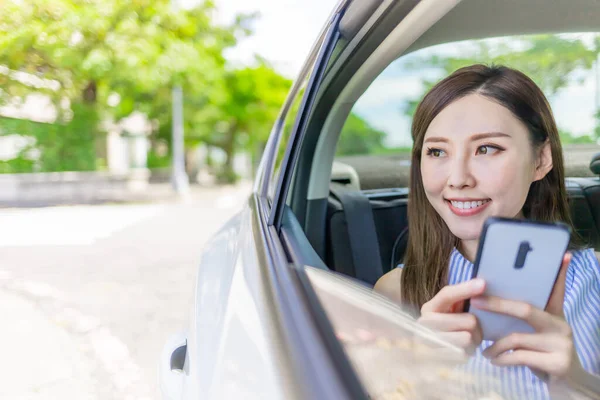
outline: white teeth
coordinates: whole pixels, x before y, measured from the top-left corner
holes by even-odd
[[[451,204],[455,207],[459,209],[469,209],[479,207],[488,202],[490,200],[486,200],[482,201],[470,201],[465,202],[455,201],[451,201]]]

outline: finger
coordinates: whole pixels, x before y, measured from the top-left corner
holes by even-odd
[[[472,354],[477,346],[474,342],[474,337],[470,332],[464,331],[459,332],[439,332],[438,335],[439,337],[456,346],[465,350],[468,354]]]
[[[561,267],[547,305],[545,310],[550,313],[557,316],[563,317],[563,308],[565,292],[566,281],[566,277],[568,269],[572,256],[570,252],[565,253]]]
[[[569,365],[569,361],[567,358],[555,353],[548,353],[526,350],[516,350],[516,351],[503,354],[491,360],[491,364],[498,366],[526,366],[534,370],[539,374],[543,375],[544,373],[553,376],[563,376],[568,369]]]
[[[461,302],[483,293],[485,289],[485,282],[481,279],[473,279],[466,282],[454,285],[448,285],[443,288],[428,302],[424,304],[421,310],[422,313],[429,312],[452,312],[452,308],[456,303]]]
[[[563,351],[568,351],[569,341],[566,337],[555,334],[536,334],[514,333],[496,341],[493,345],[487,348],[483,353],[484,357],[493,359],[499,356],[506,351],[522,349],[542,352]]]
[[[502,314],[518,318],[526,322],[530,325],[538,332],[554,332],[567,333],[565,326],[566,322],[564,320],[524,302],[504,299],[493,296],[483,296],[471,299],[471,305],[479,309]]]
[[[447,314],[449,313],[424,313],[418,320],[419,323],[431,329],[438,331],[450,332],[463,331],[475,331],[478,327],[478,323],[477,319],[473,314],[465,313]]]

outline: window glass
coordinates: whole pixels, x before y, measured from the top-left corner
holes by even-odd
[[[297,93],[285,118],[284,121],[280,138],[277,146],[273,171],[269,185],[268,197],[273,200],[279,177],[281,170],[281,165],[283,161],[292,131],[293,131],[308,80],[306,78],[303,85]]]
[[[472,400],[492,399],[496,400],[534,398],[535,390],[527,383],[510,387],[496,377],[491,376],[489,370],[471,368],[464,353],[441,339],[433,332],[421,326],[406,310],[369,289],[347,278],[328,271],[307,267],[306,272],[318,298],[350,362],[370,399],[382,400],[419,399],[455,399]],[[584,387],[559,388],[557,383],[556,389],[568,394],[565,399],[587,399]]]
[[[419,101],[433,85],[460,67],[478,63],[507,65],[525,73],[540,86],[551,103],[565,150],[567,176],[592,176],[588,166],[591,158],[600,148],[597,144],[600,134],[600,117],[597,112],[600,107],[600,71],[598,64],[600,45],[600,35],[596,33],[570,33],[517,36],[456,42],[426,48],[397,59],[375,80],[357,102],[343,128],[338,144],[336,161],[354,166],[361,178],[361,189],[370,189],[382,184],[382,179],[371,182],[362,178],[377,174],[370,174],[370,169],[378,168],[379,175],[388,173],[392,175],[387,183],[391,186],[407,186],[410,154],[412,143],[410,130],[412,117]],[[373,163],[372,156],[377,156],[379,162]]]
[[[322,270],[307,268],[307,274],[316,293],[350,362],[371,399],[478,399],[482,395],[494,393],[493,382],[480,375],[476,376],[461,368],[465,359],[458,349],[442,341],[432,332],[421,327],[410,314],[395,304],[347,278]]]

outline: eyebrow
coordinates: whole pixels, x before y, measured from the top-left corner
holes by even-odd
[[[479,140],[497,137],[508,137],[510,138],[511,136],[505,133],[499,132],[489,132],[485,133],[479,133],[474,135],[469,138],[474,141]],[[425,143],[434,142],[442,142],[446,143],[450,140],[444,137],[430,137],[425,140]]]

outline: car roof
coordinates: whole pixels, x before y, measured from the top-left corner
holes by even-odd
[[[536,0],[463,0],[408,48],[408,52],[434,45],[464,40],[538,33],[559,33],[597,31],[600,27],[600,8],[597,0],[580,0],[558,1]]]

